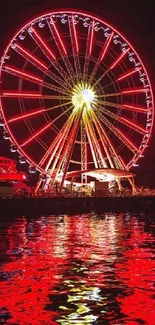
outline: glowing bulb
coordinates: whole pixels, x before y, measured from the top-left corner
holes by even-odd
[[[90,89],[85,89],[82,91],[82,95],[83,99],[85,102],[90,104],[94,99],[94,92]]]
[[[93,103],[95,95],[92,89],[83,84],[79,84],[73,91],[72,102],[76,110],[77,109],[81,107],[85,106],[85,108],[89,109],[91,108],[91,104]]]

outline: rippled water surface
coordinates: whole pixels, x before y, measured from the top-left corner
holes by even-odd
[[[61,216],[55,216],[35,218],[29,218],[23,217],[12,220],[8,219],[0,222],[0,260],[1,264],[0,273],[0,324],[24,325],[29,324],[37,325],[41,324],[52,325],[58,324],[71,325],[77,324],[134,325],[140,324],[155,325],[155,222],[147,216],[117,215],[91,215]]]

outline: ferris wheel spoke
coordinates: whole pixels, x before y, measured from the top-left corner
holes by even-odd
[[[3,97],[18,98],[22,97],[20,98],[35,99],[55,99],[62,100],[60,99],[68,101],[70,98],[68,96],[64,96],[48,95],[43,95],[39,93],[35,93],[19,92],[3,91],[1,95]]]
[[[38,76],[34,76],[29,73],[25,71],[26,72],[20,71],[22,70],[15,69],[12,67],[6,65],[4,66],[3,67],[3,71],[6,71],[4,72],[9,73],[16,76],[20,78],[22,78],[29,81],[43,86],[44,87],[58,92],[67,95],[67,91],[64,89],[59,87],[43,81],[42,79],[37,77]]]
[[[130,120],[120,116],[114,113],[109,110],[107,110],[104,106],[103,108],[99,108],[99,111],[103,114],[105,114],[111,117],[115,120],[123,124],[124,124],[130,128],[144,135],[145,134],[147,133],[146,129],[143,128],[135,123],[134,123]]]
[[[69,137],[66,150],[64,152],[64,156],[63,154],[64,159],[63,160],[63,164],[62,164],[60,173],[62,173],[62,177],[59,188],[59,192],[61,192],[68,169],[72,155],[75,144],[75,142],[79,128],[80,123],[83,111],[83,107],[82,106],[80,110],[79,110],[75,119],[75,121],[71,131],[69,135]]]
[[[63,79],[60,78],[55,74],[49,70],[47,65],[34,56],[33,54],[29,52],[25,49],[16,43],[15,42],[12,46],[13,49],[23,57],[36,67],[46,75],[48,76],[57,83],[61,85],[62,87],[68,91],[68,88],[65,83]]]
[[[65,136],[63,137],[61,136],[59,140],[59,147],[57,144],[56,149],[56,151],[54,150],[51,155],[50,159],[45,169],[48,170],[50,176],[50,180],[47,184],[50,190],[53,188],[53,184],[54,184],[58,173],[60,168],[59,166],[60,164],[61,153],[65,144],[66,141],[68,137],[69,129],[68,127],[66,130]],[[52,167],[49,169],[48,169],[51,163],[52,161]],[[56,169],[56,167],[57,163],[58,165]],[[71,127],[71,123],[70,122],[70,127]],[[55,156],[54,154],[55,151]],[[73,121],[69,121],[71,122]]]
[[[58,142],[60,138],[66,139],[66,131],[69,125],[69,120],[70,122],[73,118],[74,112],[72,112],[68,119],[63,126],[60,132],[59,131],[55,139],[50,146],[42,158],[39,163],[39,166],[42,166],[50,154],[52,154],[53,151],[55,146]]]
[[[84,171],[88,169],[87,162],[88,164],[87,157],[88,159],[87,154],[87,140],[85,126],[83,120],[81,120],[81,170]],[[83,183],[87,183],[87,175],[86,175],[82,173],[81,178],[81,182]]]
[[[54,39],[56,44],[58,47],[60,53],[62,57],[65,55],[67,55],[67,51],[64,44],[59,32],[58,31],[57,26],[56,28],[56,23],[54,21],[52,17],[51,16],[49,21],[48,19],[48,25]]]
[[[60,135],[59,138],[55,144],[54,148],[53,146],[50,153],[50,158],[47,164],[46,163],[45,171],[48,171],[49,170],[51,175],[52,175],[52,174],[57,163],[59,159],[59,150],[57,155],[57,152],[58,148],[60,151],[60,149],[63,144],[64,141],[65,143],[65,138],[62,137],[62,135]],[[52,169],[49,169],[50,168],[50,164],[53,163],[52,165]],[[54,159],[55,157],[55,161]]]
[[[103,156],[100,145],[97,139],[95,130],[90,116],[87,113],[87,120],[86,118],[87,128],[89,133],[92,140],[92,144],[95,155],[97,159],[97,163],[99,167],[100,168],[104,168],[102,167],[106,168],[107,166],[107,165],[103,157]]]
[[[147,88],[134,88],[132,89],[122,91],[124,90],[121,91],[123,92],[113,93],[101,95],[100,95],[95,96],[99,98],[112,97],[126,95],[142,93],[145,93],[150,90]]]
[[[132,140],[130,140],[125,136],[121,130],[117,128],[106,118],[105,118],[101,112],[97,111],[96,113],[98,117],[104,124],[104,125],[108,127],[110,131],[114,133],[117,137],[118,138],[123,142],[125,146],[127,146],[130,150],[131,151],[135,154],[139,153],[138,152],[138,148],[135,145],[135,144],[130,141]]]
[[[139,107],[131,105],[126,104],[120,105],[122,104],[118,104],[111,102],[97,100],[97,104],[98,103],[105,106],[113,107],[118,109],[127,110],[139,113],[147,114],[148,113],[148,109],[147,109],[144,107]]]
[[[41,37],[33,27],[30,27],[28,30],[28,31],[31,36],[35,41],[37,44],[41,49],[45,55],[46,55],[47,59],[51,61],[56,60],[56,57],[55,56],[49,47],[45,43]]]
[[[135,123],[134,123],[130,120],[123,117],[120,118],[122,119],[118,120],[122,123],[123,123],[130,128],[131,128],[139,133],[143,134],[143,135],[148,133],[148,131]]]
[[[34,139],[37,138],[37,137],[51,126],[51,122],[47,124],[38,131],[33,134],[33,136],[29,137],[26,141],[21,144],[20,147],[24,147],[25,146]]]
[[[44,72],[45,71],[48,69],[48,66],[34,55],[35,54],[31,53],[26,49],[22,46],[17,43],[13,43],[11,47],[13,47],[11,48],[30,62],[37,67],[42,71]]]
[[[50,155],[51,162],[54,156],[55,151],[55,147],[57,151],[57,146],[59,147],[61,135],[61,133],[60,133],[58,134],[57,135],[55,139],[50,146],[40,161],[38,165],[41,167],[46,161],[47,160],[49,155]],[[48,171],[46,170],[48,170],[48,166],[46,164],[46,168],[44,170]]]
[[[92,121],[91,122],[88,118],[89,123],[88,121],[88,130],[93,141],[94,145],[94,147],[93,145],[95,151],[99,167],[100,168],[107,168],[107,164],[103,156],[103,154],[99,143],[97,139],[95,130],[94,129]]]
[[[61,88],[46,82],[42,82],[42,86],[45,88],[47,88],[55,91],[59,93],[61,93],[67,96],[68,95],[69,97],[69,92],[63,88]]]
[[[71,108],[70,106],[69,108],[59,115],[53,120],[49,123],[48,123],[38,131],[36,132],[23,143],[19,146],[22,147],[24,147],[26,145],[34,139],[36,138],[51,126],[53,126],[51,125],[55,123],[53,122],[55,122],[61,117],[67,113],[65,112],[68,112]]]
[[[108,84],[107,84],[102,87],[104,89],[116,83],[116,82],[120,82],[125,79],[130,77],[136,73],[137,71],[138,73],[138,69],[134,69],[129,72],[125,72],[124,74],[122,74],[116,79]]]
[[[75,80],[75,75],[74,70],[72,66],[68,57],[67,51],[65,47],[62,39],[59,32],[58,31],[57,26],[56,28],[56,23],[54,22],[52,17],[51,16],[49,21],[48,19],[48,25],[51,33],[53,37],[58,49],[61,56],[63,60],[69,75],[70,75],[71,79],[73,84]]]
[[[98,59],[90,76],[89,82],[91,82],[95,75],[101,62],[101,60],[102,62],[107,53],[111,43],[112,39],[114,35],[114,33],[113,31],[107,39],[100,54]]]
[[[51,125],[53,124],[53,126],[55,122],[63,116],[67,114],[66,113],[70,111],[72,108],[73,110],[73,105],[71,105],[68,109],[64,110],[61,114],[57,115],[57,117],[56,118],[52,120]]]
[[[89,27],[88,29],[87,42],[86,47],[85,60],[83,72],[83,79],[85,83],[87,80],[88,75],[89,63],[92,52],[93,41],[94,33],[94,26],[95,22],[93,20],[92,23]]]
[[[32,112],[20,115],[17,116],[8,120],[7,122],[10,123],[22,120],[26,118],[30,118],[29,117],[37,115],[45,112],[47,110],[43,109],[40,109],[36,110]]]
[[[29,33],[33,39],[40,48],[47,58],[52,64],[59,73],[63,78],[69,86],[70,87],[69,81],[68,83],[69,76],[62,67],[56,59],[55,55],[52,52],[47,45],[33,27],[30,27],[28,30]]]
[[[42,98],[42,95],[38,93],[34,93],[20,92],[19,92],[3,91],[1,95],[2,97],[21,98],[19,97],[24,98],[29,98],[27,99],[31,98],[32,100],[32,98],[37,99],[35,98],[40,99]]]
[[[131,71],[127,72],[126,72],[118,77],[117,81],[121,81],[133,75],[139,71],[136,69],[132,69]]]
[[[106,143],[106,140],[105,135],[103,131],[103,128],[100,127],[100,125],[95,117],[96,117],[94,112],[91,112],[92,119],[95,125],[99,136],[101,140],[102,145],[104,149],[106,156],[109,162],[111,168],[115,168],[114,165],[114,164],[110,155],[110,153]]]
[[[103,60],[107,53],[109,48],[114,35],[114,32],[112,32],[107,39],[102,50],[100,54],[99,60],[102,61],[103,61]]]
[[[104,78],[107,73],[115,68],[124,57],[129,51],[130,49],[129,47],[127,50],[121,53],[118,57],[110,66],[100,77],[96,82],[94,85],[95,86]]]
[[[43,165],[52,151],[55,146],[58,142],[61,134],[59,133],[58,133],[55,139],[52,143],[48,149],[45,153],[41,160],[40,161],[38,165],[40,166],[44,166]]]
[[[57,105],[46,109],[44,108],[45,109],[40,109],[24,114],[16,116],[15,117],[8,120],[7,123],[9,123],[19,121],[24,119],[27,118],[43,113],[46,113],[48,111],[54,110],[54,109],[65,106],[71,104],[71,101],[68,102],[64,104]]]
[[[105,146],[105,150],[107,150],[107,156],[109,160],[109,162],[111,166],[111,168],[119,168],[124,169],[126,168],[125,164],[123,160],[118,154],[118,153],[115,148],[108,134],[105,130],[105,129],[101,123],[95,111],[92,112],[93,116],[93,117],[98,126],[98,128],[100,131],[101,135],[103,135],[102,139]],[[110,155],[109,153],[110,150]]]
[[[25,79],[35,83],[39,83],[39,84],[43,82],[41,78],[38,78],[38,76],[31,75],[30,73],[21,71],[21,70],[16,69],[10,66],[4,65],[2,69],[4,71],[7,73],[9,73],[16,76],[21,77],[23,77]]]
[[[72,51],[74,59],[74,63],[75,67],[77,81],[80,81],[81,77],[81,69],[79,57],[79,47],[77,33],[75,25],[73,16],[71,16],[68,21],[69,25],[69,29],[71,42],[72,46]]]
[[[51,158],[54,158],[54,161],[52,164],[52,168],[50,169],[50,173],[52,180],[50,186],[53,186],[53,184],[55,180],[61,166],[63,159],[60,158],[64,156],[63,155],[62,152],[65,144],[68,140],[69,132],[71,128],[72,122],[73,124],[73,118],[72,121],[71,119],[65,129],[64,133],[61,135],[60,140],[60,144],[62,145],[59,145],[58,150],[56,153],[55,158],[52,154],[52,156],[49,161],[47,165],[46,164],[46,168],[49,168],[51,162]],[[56,169],[55,168],[58,163],[58,165]]]
[[[80,123],[80,119],[82,112],[79,111],[76,115],[74,114],[72,119],[71,119],[69,123],[70,128],[68,128],[66,137],[63,137],[63,146],[61,145],[57,154],[57,157],[55,158],[55,162],[52,167],[51,175],[51,179],[50,188],[52,188],[55,181],[59,173],[63,175],[61,181],[59,189],[59,191],[61,191],[66,174],[68,167],[70,159],[75,142],[74,140],[75,140],[78,129],[79,123]],[[67,142],[66,140],[67,138]],[[57,163],[58,161],[58,165]],[[57,164],[57,168],[56,166]]]
[[[94,144],[90,135],[90,133],[88,129],[88,124],[87,120],[83,115],[83,119],[85,127],[88,140],[91,151],[91,152],[93,159],[94,165],[96,169],[98,168],[98,164],[97,159],[95,154],[94,145]]]
[[[119,62],[123,59],[125,55],[129,52],[130,48],[128,48],[128,49],[121,53],[117,59],[111,64],[110,69],[110,70],[114,69],[116,65],[118,65]]]
[[[57,164],[66,141],[68,140],[69,133],[71,128],[71,126],[73,122],[75,114],[73,112],[72,115],[66,122],[65,127],[64,127],[62,132],[60,133],[59,137],[55,143],[51,151],[50,152],[50,158],[47,164],[46,165],[45,170],[49,170],[51,175],[52,175],[54,171]],[[52,162],[52,167],[50,170],[50,166]],[[54,162],[53,160],[54,158]]]
[[[89,113],[89,117],[88,122],[89,120],[88,127],[89,131],[92,139],[93,139],[95,150],[98,157],[99,167],[102,168],[107,168],[107,164],[103,156],[100,145],[97,139],[95,130],[93,125],[94,121],[92,117],[93,117],[93,113],[92,115],[90,111]],[[98,130],[97,131],[98,133]]]

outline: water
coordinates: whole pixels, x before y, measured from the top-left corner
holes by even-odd
[[[16,325],[38,325],[42,324],[51,325],[97,324],[114,325],[135,325],[139,324],[150,325],[155,325],[155,222],[146,216],[133,216],[129,214],[115,215],[110,214],[100,216],[89,214],[91,215],[61,216],[55,216],[35,218],[29,218],[23,217],[12,220],[6,219],[0,223],[0,257],[1,261],[0,276],[0,323]]]

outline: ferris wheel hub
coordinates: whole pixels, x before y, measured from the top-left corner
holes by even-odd
[[[95,96],[93,89],[86,85],[82,84],[80,84],[73,90],[72,97],[72,102],[75,108],[77,109],[81,107],[91,108],[93,104]]]
[[[91,104],[94,99],[94,92],[90,89],[84,89],[81,93],[81,95],[83,99],[83,101],[85,101],[87,103]]]

